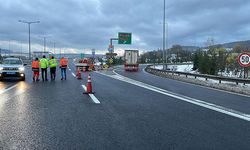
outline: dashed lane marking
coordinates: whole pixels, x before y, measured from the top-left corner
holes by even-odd
[[[94,103],[99,104],[101,103],[95,96],[94,94],[88,94],[90,98],[91,98]],[[87,90],[85,85],[82,85],[82,87],[86,92]],[[77,76],[72,72],[71,74],[75,77]],[[70,71],[72,70],[70,69],[69,69]]]
[[[100,101],[93,95],[95,94],[88,94],[91,98],[94,103],[99,104],[100,104]],[[84,85],[82,85],[82,87],[86,92],[86,86]]]
[[[77,76],[73,73],[70,73],[75,77]]]
[[[93,95],[95,94],[88,94],[91,98],[94,103],[99,104],[100,104],[100,101]],[[86,92],[86,86],[84,85],[82,85],[82,87]],[[72,72],[71,74],[75,77],[77,76]]]

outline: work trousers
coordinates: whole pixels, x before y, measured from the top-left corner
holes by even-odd
[[[39,70],[37,71],[33,71],[33,81],[38,81],[39,79]]]
[[[50,70],[51,80],[55,80],[56,74],[56,67],[51,67]]]
[[[61,68],[61,75],[62,79],[65,79],[66,81],[66,68]]]
[[[42,74],[42,78],[43,82],[45,79],[47,81],[48,80],[47,77],[47,68],[41,68]]]

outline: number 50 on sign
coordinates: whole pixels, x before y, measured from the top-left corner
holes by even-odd
[[[245,53],[241,53],[238,57],[238,63],[241,65],[239,66],[246,67],[250,66],[250,53],[244,52]]]

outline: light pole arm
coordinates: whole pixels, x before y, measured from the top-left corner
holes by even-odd
[[[29,59],[31,59],[31,48],[30,35],[30,25],[33,23],[40,23],[40,21],[32,21],[28,22],[30,21],[18,20],[18,22],[29,24],[28,25],[29,39]]]

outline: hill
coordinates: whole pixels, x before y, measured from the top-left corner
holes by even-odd
[[[210,47],[220,47],[229,48],[233,48],[237,45],[239,45],[243,48],[246,49],[250,49],[250,40],[245,40],[247,41],[238,41],[221,44],[217,44]],[[205,48],[207,48],[206,46]]]
[[[237,45],[241,45],[242,47],[247,48],[249,49],[250,47],[250,40],[246,40],[248,41],[239,41],[227,43],[222,44],[223,47],[228,48],[233,48]]]

